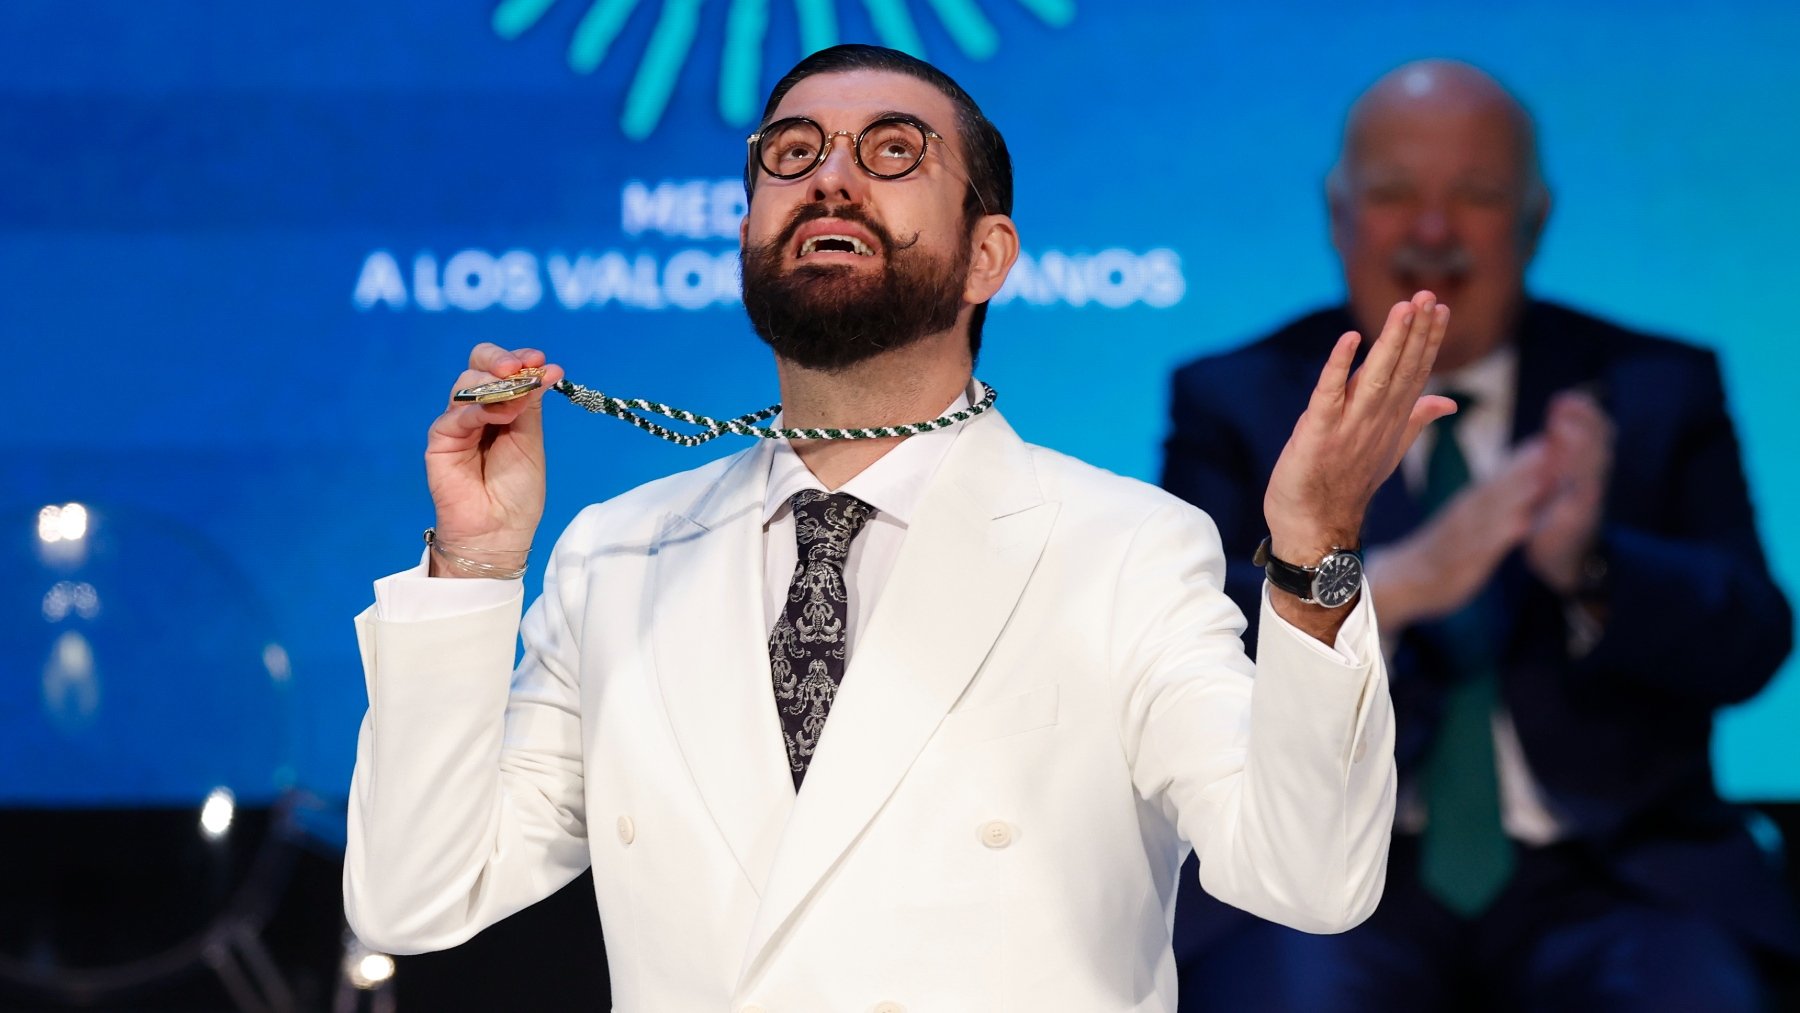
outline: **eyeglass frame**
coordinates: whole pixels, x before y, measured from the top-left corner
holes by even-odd
[[[757,169],[776,180],[787,182],[802,179],[818,169],[828,158],[837,137],[850,137],[852,161],[870,178],[887,181],[901,179],[915,172],[923,163],[934,140],[942,143],[945,153],[954,155],[946,138],[921,120],[907,114],[891,114],[877,117],[854,134],[849,130],[828,131],[817,121],[805,116],[789,116],[773,121],[747,137],[746,174],[747,192],[753,192]],[[863,138],[872,128],[891,123],[904,123],[919,130],[924,140],[917,160],[905,170],[888,176],[878,173],[863,162],[860,145]],[[820,148],[812,163],[797,173],[780,175],[773,172],[762,162],[760,143],[772,128],[795,122],[810,124],[821,136]],[[968,174],[958,165],[956,169],[970,192],[974,195],[984,216],[990,213],[978,188]]]

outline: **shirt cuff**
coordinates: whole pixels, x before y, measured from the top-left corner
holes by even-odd
[[[429,548],[418,565],[410,569],[384,577],[374,582],[375,619],[385,622],[422,622],[453,618],[503,606],[523,594],[523,579],[503,580],[488,578],[450,578],[430,576],[428,566]]]
[[[1280,616],[1273,606],[1267,581],[1263,581],[1261,608],[1265,623],[1272,620],[1289,634],[1303,642],[1307,648],[1339,663],[1354,668],[1364,667],[1368,659],[1368,648],[1375,626],[1370,591],[1365,579],[1356,601],[1340,627],[1332,645],[1328,646],[1296,627]]]

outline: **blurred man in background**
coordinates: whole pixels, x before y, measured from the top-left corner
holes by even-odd
[[[1349,304],[1304,316],[1246,348],[1191,363],[1176,373],[1163,485],[1213,514],[1233,565],[1226,590],[1247,606],[1263,581],[1249,559],[1260,535],[1262,490],[1317,370],[1342,332],[1373,324],[1398,297],[1429,287],[1455,312],[1430,389],[1458,400],[1461,410],[1414,445],[1367,513],[1368,577],[1393,669],[1402,791],[1386,899],[1369,923],[1341,937],[1309,937],[1234,914],[1192,890],[1177,907],[1177,950],[1184,972],[1183,1009],[1464,1010],[1480,995],[1504,1008],[1752,1010],[1762,1002],[1757,969],[1800,951],[1800,929],[1769,861],[1714,789],[1709,752],[1714,711],[1758,693],[1790,651],[1791,612],[1765,567],[1715,356],[1696,347],[1641,334],[1527,295],[1523,281],[1551,208],[1529,115],[1494,79],[1466,64],[1430,60],[1393,70],[1353,105],[1327,189],[1333,242],[1342,260]]]

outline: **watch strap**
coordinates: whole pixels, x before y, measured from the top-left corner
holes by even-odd
[[[1266,535],[1255,552],[1253,563],[1263,570],[1269,582],[1279,589],[1295,595],[1306,601],[1312,601],[1313,584],[1317,569],[1299,566],[1280,559],[1272,551],[1272,538]]]

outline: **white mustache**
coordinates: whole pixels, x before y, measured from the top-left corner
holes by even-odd
[[[1396,273],[1459,278],[1469,273],[1473,267],[1473,259],[1465,248],[1458,246],[1445,251],[1428,251],[1407,245],[1398,250],[1392,257],[1391,266]]]

